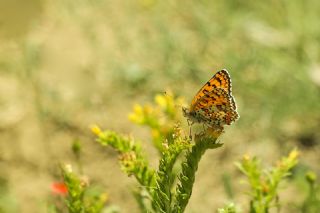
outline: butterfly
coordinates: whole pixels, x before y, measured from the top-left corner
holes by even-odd
[[[239,117],[235,100],[232,94],[231,77],[226,69],[222,69],[213,76],[197,93],[194,97],[189,108],[182,108],[183,114],[188,120],[191,124],[196,123],[202,123],[213,129],[222,130],[224,125],[229,125],[233,122],[237,120]]]

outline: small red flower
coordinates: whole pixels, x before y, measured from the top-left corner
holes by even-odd
[[[61,195],[65,196],[68,192],[68,189],[66,185],[62,182],[55,182],[51,184],[51,189],[54,194]]]

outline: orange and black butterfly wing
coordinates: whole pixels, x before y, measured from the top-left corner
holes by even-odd
[[[203,96],[197,101],[194,107],[194,110],[197,115],[202,117],[208,125],[213,126],[218,126],[229,125],[239,117],[238,113],[237,113],[234,99],[225,89],[221,88],[216,88]]]
[[[215,74],[197,93],[193,99],[191,105],[191,110],[193,110],[195,105],[197,105],[197,102],[204,96],[209,93],[213,90],[217,88],[221,88],[227,91],[230,95],[232,90],[231,85],[231,79],[229,74],[227,70],[223,69]]]

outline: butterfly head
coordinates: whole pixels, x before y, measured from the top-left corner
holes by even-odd
[[[183,116],[187,118],[189,122],[193,123],[195,122],[199,122],[197,118],[196,113],[195,111],[191,111],[187,108],[186,107],[182,107]]]
[[[190,112],[188,108],[184,107],[182,107],[182,112],[184,117],[188,117],[188,115]]]

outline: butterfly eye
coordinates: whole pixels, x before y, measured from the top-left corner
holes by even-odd
[[[195,116],[196,114],[196,112],[195,111],[191,111],[190,114],[191,116]]]
[[[182,106],[182,110],[183,114],[188,114],[189,110],[187,108],[183,107]]]

